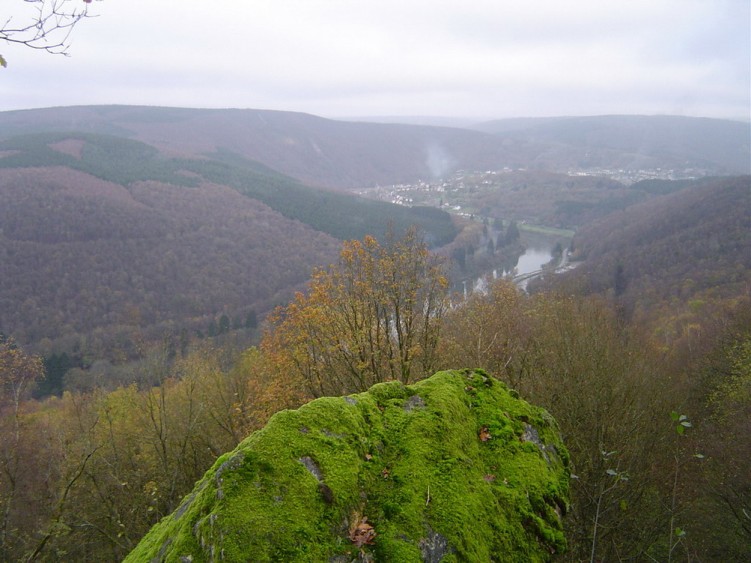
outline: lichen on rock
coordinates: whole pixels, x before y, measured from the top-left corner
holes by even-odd
[[[391,561],[400,563],[414,561],[544,561],[566,548],[561,517],[566,511],[568,499],[568,456],[552,417],[543,410],[513,396],[504,384],[480,371],[443,371],[409,387],[397,382],[382,383],[356,396],[317,399],[294,411],[276,413],[265,428],[249,436],[234,451],[219,458],[171,517],[166,517],[147,534],[125,561]]]

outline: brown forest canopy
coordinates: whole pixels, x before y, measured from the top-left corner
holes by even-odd
[[[118,340],[133,341],[133,331],[144,327],[150,339],[163,332],[207,331],[213,318],[227,316],[233,326],[241,326],[251,313],[263,314],[288,299],[291,291],[305,281],[313,267],[328,263],[335,255],[340,240],[385,232],[389,226],[400,232],[416,222],[434,245],[451,241],[456,231],[450,215],[437,209],[405,207],[308,187],[258,164],[227,153],[212,158],[190,159],[162,156],[154,146],[111,136],[66,133],[19,136],[2,143],[0,155],[0,254],[3,258],[3,282],[0,292],[0,329],[28,344],[50,339],[54,348],[68,349],[77,338],[95,336],[95,354],[112,357],[127,350],[104,350]],[[57,347],[53,341],[62,338],[68,342]]]
[[[751,176],[705,179],[693,187],[623,210],[580,230],[573,241],[575,257],[583,259],[583,264],[568,274],[569,282],[585,292],[611,292],[628,312],[643,311],[670,301],[729,296],[748,291],[751,280]]]

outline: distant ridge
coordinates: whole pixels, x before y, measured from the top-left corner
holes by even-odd
[[[0,112],[0,138],[30,132],[53,131],[80,131],[110,134],[140,140],[171,154],[195,155],[227,150],[309,184],[344,189],[393,184],[442,177],[459,170],[489,170],[525,168],[560,172],[583,168],[663,168],[696,169],[701,175],[751,173],[751,125],[740,122],[701,118],[665,116],[625,116],[526,118],[486,122],[469,129],[397,123],[352,122],[328,119],[301,113],[248,109],[199,109],[133,106],[77,106],[34,110]]]
[[[606,157],[609,152],[620,166],[636,165],[640,167],[695,167],[728,174],[751,174],[751,123],[717,119],[676,116],[609,115],[605,116],[574,117],[524,118],[491,121],[474,125],[473,129],[494,134],[510,141],[545,144],[550,143],[578,151],[577,158],[591,166],[611,166],[615,163]],[[550,151],[564,153],[563,148]]]
[[[404,124],[428,126],[473,129],[478,120],[467,118],[432,116],[351,116],[350,117],[336,118],[339,121],[363,122],[393,124]]]
[[[139,140],[173,154],[194,155],[226,150],[259,162],[308,184],[337,188],[355,188],[438,177],[462,167],[484,169],[514,160],[501,141],[490,134],[452,128],[441,128],[412,125],[342,122],[301,113],[246,109],[217,110],[129,106],[78,106],[74,107],[0,113],[0,135],[7,137],[23,133],[47,131],[79,131],[111,134]]]

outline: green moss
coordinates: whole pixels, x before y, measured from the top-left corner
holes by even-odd
[[[352,561],[362,549],[381,561],[407,562],[442,557],[441,561],[543,561],[566,548],[559,514],[566,510],[568,494],[568,454],[561,443],[554,420],[546,412],[512,396],[506,386],[481,372],[446,371],[408,387],[394,381],[374,386],[369,392],[347,397],[317,399],[295,411],[278,412],[264,429],[249,436],[234,452],[220,457],[174,514],[164,519],[147,534],[126,561],[179,561],[188,554],[195,561]],[[358,546],[349,538],[363,518],[375,529],[371,542]]]

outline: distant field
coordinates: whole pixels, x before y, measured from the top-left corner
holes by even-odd
[[[554,236],[569,237],[567,238],[574,237],[575,231],[568,229],[563,229],[541,225],[525,224],[518,225],[520,230],[528,232]]]

